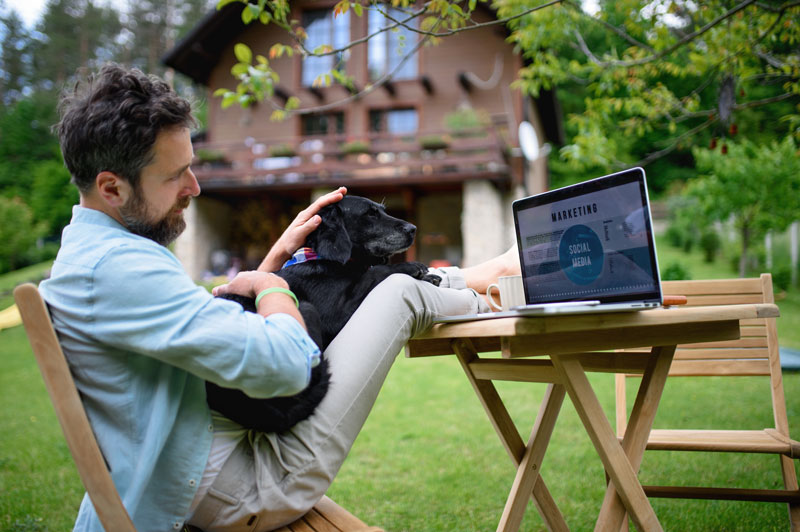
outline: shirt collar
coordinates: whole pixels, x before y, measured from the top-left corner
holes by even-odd
[[[126,227],[110,216],[99,210],[83,207],[79,205],[74,205],[73,207],[71,223],[85,223],[119,229],[126,231],[130,231]]]

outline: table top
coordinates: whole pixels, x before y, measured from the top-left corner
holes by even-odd
[[[773,304],[738,304],[707,306],[677,306],[638,311],[583,314],[567,314],[544,316],[489,319],[465,322],[436,324],[409,341],[406,351],[408,357],[434,356],[452,354],[451,341],[458,338],[470,339],[479,352],[501,351],[504,357],[531,356],[573,353],[581,351],[672,345],[693,342],[725,340],[738,338],[739,320],[779,317],[778,307]]]

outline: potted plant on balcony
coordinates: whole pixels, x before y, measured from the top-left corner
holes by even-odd
[[[215,168],[227,166],[229,164],[223,151],[205,148],[199,148],[195,154],[197,159],[201,166]]]
[[[369,163],[371,159],[371,148],[368,141],[360,140],[353,140],[340,145],[340,152],[344,160],[365,164]]]
[[[370,146],[367,141],[359,140],[353,140],[345,143],[340,146],[340,150],[343,154],[348,155],[353,155],[366,154],[370,153]]]
[[[431,151],[447,149],[450,145],[450,137],[447,135],[424,135],[419,138],[420,147],[424,150],[431,150]]]
[[[296,155],[296,151],[294,147],[288,144],[282,143],[284,144],[277,144],[270,147],[269,150],[270,157],[293,157]]]
[[[489,123],[489,119],[485,112],[469,108],[462,108],[445,115],[444,121],[446,128],[450,131],[453,136],[466,137],[485,136],[487,127]]]

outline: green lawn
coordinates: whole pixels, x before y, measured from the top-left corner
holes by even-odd
[[[391,531],[494,531],[515,471],[456,360],[450,357],[430,359],[406,359],[401,356],[390,374],[375,407],[329,494],[337,501],[370,523]],[[70,531],[83,492],[21,327],[0,332],[0,356],[5,370],[0,374],[0,486],[0,531]],[[570,402],[566,400],[541,472],[572,530],[591,530],[604,493],[604,472]],[[697,426],[761,428],[771,423],[767,404],[769,390],[756,378],[740,378],[700,385],[687,378],[669,380],[656,425],[674,426],[697,416]],[[654,481],[657,473],[678,484],[692,478],[725,486],[737,481],[752,487],[778,487],[780,480],[775,457],[714,456],[709,454],[647,453],[641,469],[644,483]],[[654,500],[653,505],[666,530],[770,531],[788,529],[786,507],[779,504]],[[546,386],[499,382],[499,389],[526,440]],[[800,347],[797,330],[800,300],[795,290],[780,301],[782,316],[778,321],[782,344]],[[793,436],[797,439],[800,413],[800,373],[786,373],[787,407]],[[592,375],[592,383],[609,415],[613,412],[613,375]],[[691,265],[694,258],[662,246],[659,253],[662,266],[675,259]],[[532,504],[522,525],[525,532],[545,529]],[[694,273],[701,265],[691,266],[694,278],[733,276],[718,264],[701,274]],[[7,306],[8,296],[2,296],[5,279],[0,275],[0,308]],[[36,277],[30,271],[22,279]]]

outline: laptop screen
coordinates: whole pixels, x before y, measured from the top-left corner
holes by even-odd
[[[598,300],[602,303],[661,300],[660,285],[644,171],[639,167],[515,201],[513,207],[526,299],[528,304],[568,301]]]

